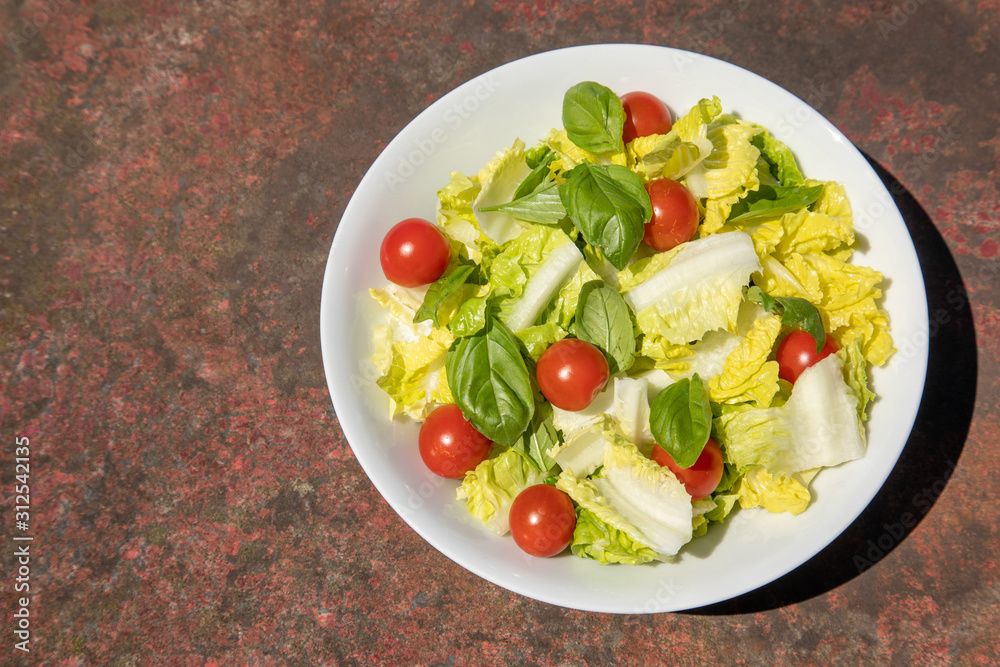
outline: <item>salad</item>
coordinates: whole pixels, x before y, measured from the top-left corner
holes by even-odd
[[[585,81],[565,92],[561,126],[530,147],[518,138],[474,175],[455,172],[439,191],[436,221],[409,218],[392,227],[380,244],[380,261],[389,284],[370,293],[387,315],[373,330],[377,385],[388,395],[392,418],[418,421],[420,457],[433,473],[458,480],[456,495],[486,528],[539,557],[566,551],[604,564],[664,561],[737,509],[801,514],[810,505],[810,482],[819,470],[865,456],[865,424],[874,395],[868,382],[871,367],[884,365],[894,351],[886,313],[880,306],[882,274],[850,262],[856,243],[849,202],[841,184],[805,178],[790,150],[765,128],[724,111],[719,98],[703,99],[676,120],[662,101],[642,91],[619,96],[601,84]]]

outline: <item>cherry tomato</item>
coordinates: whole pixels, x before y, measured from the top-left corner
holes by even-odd
[[[658,97],[645,92],[637,91],[625,94],[621,98],[626,117],[623,130],[623,140],[626,145],[635,138],[657,134],[665,134],[671,130],[672,124],[671,116],[668,108]]]
[[[668,250],[693,238],[697,230],[699,222],[699,212],[695,198],[685,186],[671,179],[656,179],[644,185],[652,203],[653,214],[651,220],[645,226],[643,242],[650,247],[659,252]]]
[[[445,272],[450,260],[450,245],[443,233],[431,222],[418,218],[410,218],[397,223],[385,236],[380,247],[380,260],[384,275],[392,282],[403,287],[416,287],[434,282]]]
[[[832,336],[827,335],[822,350],[817,354],[816,349],[816,341],[811,334],[804,331],[794,331],[785,337],[779,345],[776,354],[776,359],[779,365],[779,377],[793,384],[805,369],[810,367],[837,351],[838,347]]]
[[[585,409],[604,388],[610,376],[609,364],[603,353],[594,345],[579,339],[567,338],[556,342],[544,351],[537,362],[536,375],[539,388],[546,399],[555,406],[563,410],[576,411]]]
[[[709,438],[701,454],[695,463],[690,468],[681,468],[667,452],[658,444],[654,446],[651,458],[662,466],[668,467],[685,487],[694,502],[709,496],[719,486],[724,470],[724,464],[721,449],[714,439]]]
[[[463,478],[466,472],[473,470],[477,465],[488,457],[493,444],[488,438],[477,430],[466,420],[459,407],[454,404],[448,404],[437,408],[429,414],[421,427],[418,438],[419,450],[423,461],[430,470],[439,476],[455,479]]]
[[[576,525],[576,514],[572,501],[565,492],[549,484],[539,484],[527,488],[520,492],[513,502],[509,511],[509,522],[512,535],[517,545],[528,554],[540,557],[551,557],[561,552],[571,543]]]

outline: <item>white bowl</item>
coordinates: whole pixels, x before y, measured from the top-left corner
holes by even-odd
[[[347,206],[332,244],[322,289],[321,334],[325,373],[338,420],[357,458],[379,492],[413,529],[444,555],[479,576],[516,593],[564,607],[610,613],[644,613],[683,610],[719,602],[756,589],[793,570],[827,546],[859,516],[889,476],[909,436],[923,391],[928,351],[928,317],[922,275],[906,226],[881,180],[850,141],[808,104],[767,80],[728,63],[677,49],[636,45],[594,45],[551,51],[509,63],[467,82],[431,105],[398,134],[371,166]],[[869,448],[866,458],[824,471],[813,482],[814,502],[801,516],[742,510],[683,549],[678,562],[639,566],[603,566],[568,554],[544,560],[524,555],[510,538],[498,538],[469,516],[455,496],[456,482],[435,477],[421,462],[416,446],[417,426],[391,422],[370,362],[372,310],[367,288],[386,284],[377,257],[382,236],[395,223],[412,215],[434,220],[437,190],[449,182],[450,171],[473,174],[518,136],[531,146],[561,121],[562,94],[571,86],[583,80],[596,80],[620,94],[641,89],[662,97],[675,113],[686,111],[702,97],[720,96],[724,109],[767,127],[796,153],[806,177],[841,181],[849,194],[863,248],[852,261],[882,270],[887,286],[884,301],[898,353],[872,376],[878,397],[869,424]]]

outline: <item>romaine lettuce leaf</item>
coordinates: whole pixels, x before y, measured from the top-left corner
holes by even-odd
[[[422,420],[438,404],[452,401],[443,369],[445,355],[454,337],[449,331],[431,326],[430,322],[413,323],[413,316],[421,304],[412,291],[389,284],[386,288],[370,290],[371,296],[387,310],[387,322],[375,328],[375,350],[372,360],[380,374],[375,383],[392,399],[391,416],[405,415],[416,420]]]
[[[638,565],[661,559],[654,550],[632,538],[626,531],[615,528],[598,518],[596,514],[585,508],[579,508],[571,548],[572,553],[583,558],[594,560],[601,564],[616,564]]]
[[[758,133],[751,141],[760,151],[762,156],[768,165],[770,173],[781,185],[788,186],[801,184],[804,180],[793,153],[785,144],[773,136],[767,129],[755,124]]]
[[[487,236],[498,244],[502,244],[522,233],[526,225],[503,210],[485,211],[481,209],[509,203],[514,197],[514,193],[531,170],[524,157],[524,142],[518,138],[512,146],[500,152],[486,165],[479,172],[477,178],[480,185],[480,190],[472,204],[480,228]]]
[[[794,385],[789,400],[783,406],[760,409],[749,408],[726,410],[714,419],[714,431],[728,458],[737,468],[744,469],[754,465],[764,465],[771,474],[785,474],[835,465],[863,457],[866,447],[861,439],[856,397],[844,379],[839,356],[831,355],[803,372]]]
[[[755,320],[751,328],[740,340],[736,348],[726,357],[721,374],[716,375],[709,380],[709,395],[711,400],[717,403],[728,403],[751,402],[760,407],[768,407],[778,390],[778,362],[768,359],[782,326],[780,316],[768,315]]]
[[[590,479],[579,479],[569,472],[563,471],[557,483],[581,507],[591,512],[601,521],[610,527],[625,533],[634,541],[651,548],[661,560],[676,554],[681,547],[691,539],[693,514],[691,498],[682,485],[670,471],[640,454],[634,446],[607,443],[601,477]]]
[[[624,295],[636,314],[637,322],[647,338],[662,338],[672,344],[683,344],[701,339],[706,332],[717,329],[735,330],[743,290],[753,272],[762,270],[750,236],[740,231],[710,236],[683,244],[667,266],[643,282],[628,290]]]
[[[543,481],[543,473],[524,456],[513,449],[509,449],[480,463],[475,470],[467,473],[462,483],[457,490],[457,499],[466,501],[466,506],[470,513],[481,521],[494,533],[501,536],[509,532],[509,509],[514,500],[522,490]]]
[[[811,497],[807,487],[790,475],[782,474],[772,474],[762,465],[755,465],[748,469],[737,485],[737,494],[741,508],[746,509],[761,507],[769,512],[778,513],[787,511],[794,515],[800,514],[808,507]]]

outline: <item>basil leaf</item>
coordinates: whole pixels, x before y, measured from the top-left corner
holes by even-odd
[[[666,387],[658,393],[651,404],[650,413],[650,424],[652,433],[657,443],[661,445],[681,468],[688,468],[696,462],[709,438],[711,430],[712,417],[708,396],[704,391],[701,379],[696,372],[690,379],[682,379]]]
[[[555,157],[555,153],[546,147],[546,152],[543,158],[535,165],[530,173],[522,182],[514,193],[512,199],[515,200],[529,195],[537,190],[549,177],[550,173],[549,166]]]
[[[625,118],[625,113],[621,100],[608,88],[600,84],[588,81],[573,86],[564,95],[562,114],[562,121],[569,139],[581,149],[598,154],[612,151],[619,152],[624,150],[622,135]]]
[[[733,205],[727,222],[747,222],[769,217],[776,217],[789,212],[797,211],[814,203],[822,194],[823,186],[783,186],[761,185],[757,190],[748,192],[746,196]]]
[[[556,464],[554,459],[546,453],[559,443],[559,436],[552,420],[552,406],[546,403],[543,408],[536,412],[530,425],[516,445],[519,451],[541,472],[545,473],[552,469]]]
[[[520,437],[531,421],[535,406],[531,378],[517,339],[501,321],[493,317],[482,330],[474,335],[456,339],[447,353],[445,365],[448,383],[457,404],[474,427],[493,441],[501,445],[511,445]]]
[[[567,173],[567,179],[559,188],[559,194],[569,216],[587,242],[599,249],[608,261],[619,270],[625,267],[641,242],[646,224],[652,217],[652,209],[649,197],[639,177],[626,167],[617,165],[597,165],[584,161]]]
[[[566,218],[566,210],[561,200],[556,183],[554,181],[544,187],[507,203],[479,209],[483,211],[504,211],[515,218],[529,222],[545,224],[555,224]]]
[[[598,347],[610,361],[612,374],[629,369],[634,361],[636,350],[636,341],[631,310],[619,292],[602,280],[594,280],[584,284],[580,291],[575,319],[575,333],[577,337]]]
[[[810,334],[815,340],[817,353],[821,352],[825,342],[826,334],[821,316],[816,306],[804,298],[796,297],[772,297],[757,286],[751,286],[747,292],[747,299],[760,304],[768,311],[781,316],[782,324],[800,329]]]
[[[432,284],[428,288],[420,308],[416,311],[413,321],[415,323],[430,319],[436,328],[441,326],[438,318],[438,310],[444,301],[463,286],[478,267],[471,265],[458,265],[455,269]]]

